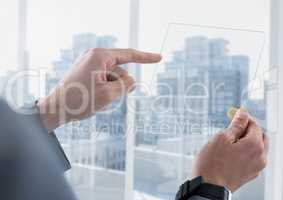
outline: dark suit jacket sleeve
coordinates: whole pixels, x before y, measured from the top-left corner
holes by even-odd
[[[53,199],[68,200],[75,200],[76,197],[71,188],[65,179],[63,171],[69,168],[70,166],[60,145],[55,136],[47,133],[41,123],[39,115],[35,110],[26,110],[28,113],[12,109],[4,100],[0,99],[0,189],[0,199],[11,200],[20,200],[24,199],[31,200],[49,200]]]
[[[66,171],[70,169],[71,167],[71,165],[60,143],[54,132],[50,133],[46,133],[48,132],[43,128],[43,134],[45,134],[49,136],[50,143],[53,147],[59,160],[63,170]],[[32,120],[38,121],[34,123],[38,123],[41,124],[39,115],[37,114],[33,114],[35,115],[31,115],[30,118],[34,118],[35,119],[29,119]],[[189,199],[190,200],[210,200],[208,199],[203,197],[197,196],[195,196]]]
[[[62,166],[63,166],[63,170],[66,171],[70,169],[71,169],[71,165],[70,162],[67,157],[59,141],[54,132],[50,133],[49,134],[49,135],[51,139],[51,143],[53,143],[54,147],[55,148],[60,161]]]
[[[27,123],[29,123],[38,124],[41,130],[41,134],[42,134],[49,137],[46,138],[51,147],[49,148],[53,148],[55,153],[59,160],[60,164],[62,167],[63,171],[66,171],[72,168],[70,162],[67,157],[54,131],[50,133],[49,134],[45,128],[44,128],[39,115],[38,110],[35,105],[28,105],[22,108],[22,110],[28,114],[23,114],[20,116],[28,121]]]

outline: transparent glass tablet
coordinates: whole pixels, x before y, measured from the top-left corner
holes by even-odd
[[[152,81],[152,85],[154,89],[154,93],[158,98],[153,107],[155,114],[165,121],[173,122],[174,126],[181,127],[177,135],[183,135],[208,138],[227,126],[230,122],[227,113],[230,107],[239,107],[244,106],[266,129],[266,116],[265,81],[262,75],[266,70],[264,64],[266,61],[261,59],[264,51],[265,39],[265,33],[260,31],[231,28],[218,27],[171,23],[168,27],[161,49],[163,59],[156,69]],[[166,125],[170,128],[170,123]]]
[[[171,23],[168,27],[162,44],[160,52],[163,58],[161,62],[155,66],[155,70],[150,77],[151,87],[142,86],[137,101],[135,150],[135,170],[134,187],[141,199],[150,199],[156,197],[160,199],[173,199],[179,186],[183,181],[191,178],[192,164],[195,156],[206,142],[215,134],[227,127],[230,122],[226,112],[232,107],[238,108],[244,106],[266,132],[271,133],[277,130],[277,92],[276,69],[268,70],[268,51],[265,47],[265,33],[260,31],[230,28]],[[241,191],[235,195],[242,196]]]

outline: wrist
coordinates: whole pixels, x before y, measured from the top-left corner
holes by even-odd
[[[213,200],[231,200],[232,196],[232,193],[226,188],[225,187],[209,183],[206,183],[203,177],[199,176],[191,180],[186,181],[185,183],[180,186],[175,199],[178,200],[186,200],[192,198],[190,197],[198,196]]]
[[[39,111],[40,117],[44,127],[49,131],[47,132],[51,132],[60,126],[60,119],[58,110],[56,104],[52,103],[48,97],[47,97],[38,101],[37,106]]]
[[[204,182],[210,184],[226,188],[228,190],[231,192],[234,192],[235,191],[234,187],[222,180],[218,178],[210,179],[208,178],[207,180],[204,176]]]
[[[203,177],[204,182],[210,184],[226,188],[227,189],[231,192],[233,192],[237,189],[232,185],[234,184],[231,184],[220,176],[215,176],[199,175],[194,176],[196,177],[200,176]]]

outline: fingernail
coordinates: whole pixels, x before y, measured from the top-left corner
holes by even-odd
[[[230,120],[232,120],[236,114],[239,109],[234,107],[233,107],[229,108],[229,109],[227,113],[227,117],[228,116]]]
[[[235,116],[237,118],[242,118],[240,117],[244,116],[244,111],[241,109],[243,108],[239,109],[238,109]]]

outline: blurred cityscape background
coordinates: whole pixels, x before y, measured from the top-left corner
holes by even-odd
[[[66,175],[82,200],[94,199],[103,200],[120,199],[124,198],[126,160],[126,131],[129,126],[133,126],[135,137],[134,160],[134,186],[136,199],[152,200],[159,199],[169,200],[173,199],[178,187],[185,179],[190,178],[191,167],[193,158],[205,142],[218,131],[226,127],[229,123],[226,113],[230,106],[240,107],[242,103],[242,93],[249,84],[249,57],[245,55],[230,55],[228,47],[229,42],[223,38],[208,38],[203,35],[185,39],[183,49],[173,51],[170,59],[165,62],[163,68],[158,71],[154,86],[155,94],[150,96],[143,92],[138,90],[136,96],[135,124],[128,126],[126,122],[127,108],[127,97],[113,103],[110,107],[118,107],[115,111],[107,113],[98,113],[93,117],[80,122],[75,122],[59,128],[56,132],[74,168]],[[47,74],[46,93],[50,92],[70,68],[77,57],[86,50],[92,48],[114,48],[117,40],[114,36],[101,36],[91,33],[74,34],[72,48],[61,50],[59,59],[53,61],[53,69]],[[266,105],[265,98],[252,99],[245,97],[245,103],[256,110],[261,119],[265,119],[265,109]],[[263,183],[259,178],[254,186],[258,192],[254,193],[241,191],[237,194],[239,199],[263,199],[263,195],[258,188],[263,188]],[[1,75],[1,80],[8,79],[13,75],[14,71],[9,71]],[[32,94],[27,96],[30,102],[35,100]],[[1,88],[5,88],[5,82],[1,81]]]

